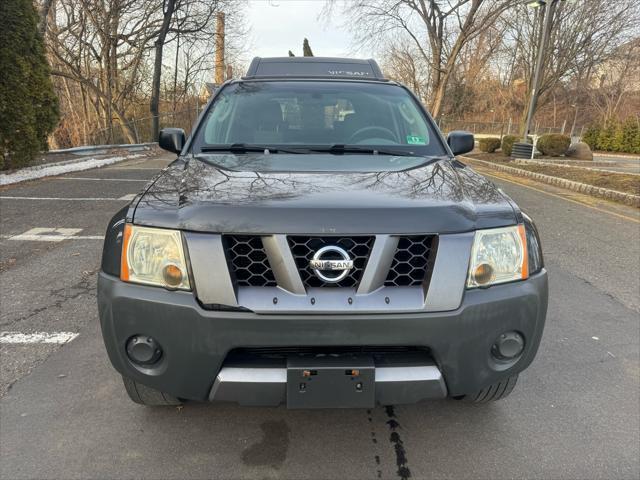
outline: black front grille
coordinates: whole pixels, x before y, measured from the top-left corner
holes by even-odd
[[[417,286],[429,282],[431,273],[435,260],[435,255],[437,247],[437,237],[432,235],[427,236],[424,235],[420,236],[410,236],[400,237],[393,261],[389,271],[385,282],[385,286]]]
[[[354,288],[358,286],[371,251],[374,240],[374,236],[338,237],[320,237],[298,236],[289,236],[288,240],[291,251],[299,271],[303,284],[307,287],[328,287],[333,286]],[[338,246],[344,249],[349,255],[354,264],[348,275],[338,283],[328,283],[318,278],[309,266],[310,261],[318,250],[325,246]]]
[[[275,278],[263,246],[262,239],[260,236],[254,236],[238,235],[236,236],[224,236],[227,254],[232,273],[238,286],[248,286],[267,287],[276,286]]]

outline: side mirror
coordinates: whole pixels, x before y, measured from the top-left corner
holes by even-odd
[[[186,141],[186,136],[184,130],[179,128],[165,128],[160,131],[159,136],[158,142],[160,147],[161,148],[170,152],[179,154],[181,152]]]
[[[475,143],[474,135],[472,133],[464,131],[453,131],[449,133],[447,138],[447,142],[453,154],[457,156],[458,155],[470,152],[474,149]]]

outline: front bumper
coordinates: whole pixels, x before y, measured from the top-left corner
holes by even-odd
[[[531,363],[538,349],[546,317],[548,291],[546,271],[542,270],[525,281],[466,291],[461,306],[456,310],[444,312],[327,315],[275,314],[257,314],[249,312],[204,310],[191,292],[172,292],[159,288],[124,283],[117,278],[101,272],[98,283],[98,302],[102,333],[111,362],[122,375],[179,398],[205,401],[211,399],[233,400],[242,403],[273,404],[265,386],[253,385],[248,390],[236,389],[230,397],[216,394],[220,389],[219,376],[228,353],[237,348],[308,346],[336,347],[353,346],[417,346],[426,348],[442,377],[438,382],[445,390],[432,383],[421,391],[434,393],[421,398],[470,394],[523,370]],[[154,337],[164,350],[162,359],[153,369],[136,366],[128,358],[124,346],[132,335],[148,335]],[[515,363],[509,364],[497,363],[490,355],[491,346],[501,334],[509,331],[518,331],[525,339],[524,351]],[[402,383],[387,397],[376,395],[378,403],[398,403],[415,401],[421,395],[409,394],[402,398]],[[265,393],[264,402],[260,401],[260,391]]]

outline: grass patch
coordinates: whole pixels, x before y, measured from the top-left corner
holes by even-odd
[[[596,171],[579,167],[552,165],[519,164],[512,161],[512,159],[504,156],[499,153],[495,154],[489,154],[484,153],[468,155],[470,157],[495,163],[504,164],[514,168],[527,171],[566,179],[599,187],[636,195],[640,195],[640,176],[631,174]]]
[[[475,152],[471,154],[465,154],[466,157],[478,159],[496,163],[507,163],[512,162],[511,157],[505,155],[498,151],[494,153],[477,153]]]

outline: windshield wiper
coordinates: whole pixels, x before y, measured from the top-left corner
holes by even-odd
[[[204,153],[223,152],[242,153],[247,153],[258,152],[268,154],[278,153],[299,154],[308,153],[309,149],[302,148],[300,149],[292,149],[273,146],[239,143],[238,143],[227,145],[214,145],[201,147],[201,152]]]
[[[314,152],[337,154],[347,154],[351,153],[362,154],[398,156],[422,156],[412,151],[398,150],[387,148],[345,145],[343,144],[335,144],[326,146],[302,146],[298,148],[285,148],[278,146],[274,146],[240,143],[234,143],[227,145],[211,145],[201,147],[201,153],[227,152],[236,153],[249,153],[256,152],[267,154],[304,154]]]
[[[352,146],[340,144],[336,144],[326,147],[314,147],[309,150],[316,152],[326,152],[334,154],[341,154],[358,153],[378,155],[405,156],[420,156],[411,151],[407,151],[376,147]]]

